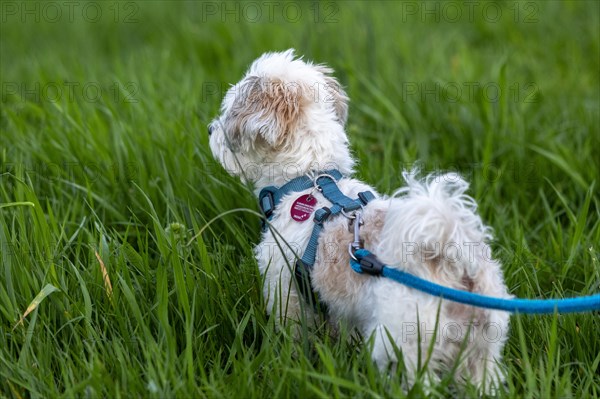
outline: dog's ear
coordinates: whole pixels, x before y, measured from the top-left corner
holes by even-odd
[[[252,76],[247,78],[237,90],[231,110],[226,123],[225,129],[231,144],[235,147],[244,147],[248,148],[259,143],[265,143],[272,147],[279,146],[298,121],[301,113],[301,103],[303,99],[303,88],[296,82],[284,82],[278,79]]]
[[[326,91],[325,101],[332,103],[337,117],[342,126],[346,124],[348,113],[348,103],[349,99],[345,91],[336,79],[332,76],[333,70],[327,66],[319,65],[317,67],[320,72],[324,74],[325,78],[325,93]]]

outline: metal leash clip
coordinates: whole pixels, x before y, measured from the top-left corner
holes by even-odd
[[[353,228],[354,234],[354,240],[350,243],[348,248],[349,254],[351,258],[357,261],[357,259],[354,255],[354,252],[358,250],[363,248],[362,244],[360,240],[360,228],[363,224],[362,215],[360,211],[356,211],[353,216],[355,216],[350,220],[354,224]]]

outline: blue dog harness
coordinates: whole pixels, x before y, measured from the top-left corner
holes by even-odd
[[[304,175],[290,181],[281,187],[269,186],[262,189],[259,195],[259,204],[265,216],[269,221],[272,217],[275,209],[285,195],[295,192],[300,192],[312,188],[318,190],[326,199],[332,203],[332,207],[323,207],[315,211],[313,219],[314,225],[309,241],[301,259],[296,260],[294,274],[297,285],[305,301],[317,309],[324,310],[324,304],[318,301],[311,284],[310,276],[315,262],[319,236],[323,228],[323,223],[333,216],[343,214],[351,218],[349,214],[358,210],[376,197],[371,191],[360,192],[357,199],[352,199],[343,194],[338,188],[337,183],[344,176],[337,170],[328,170],[323,172],[316,173],[314,179]],[[267,223],[263,223],[263,230],[267,228]]]
[[[369,191],[359,193],[357,199],[352,199],[344,195],[335,184],[344,176],[335,169],[316,174],[315,178],[303,176],[294,179],[279,188],[272,186],[262,189],[259,195],[259,204],[266,218],[270,220],[276,207],[284,196],[292,192],[298,192],[313,188],[319,190],[324,197],[332,203],[332,207],[322,207],[314,213],[314,227],[307,246],[301,259],[296,260],[294,274],[297,285],[304,299],[317,310],[326,311],[323,303],[319,302],[312,288],[310,277],[315,261],[319,238],[324,222],[332,216],[342,214],[354,221],[354,241],[349,244],[350,266],[355,272],[388,278],[414,289],[445,299],[473,306],[504,311],[533,314],[570,313],[600,310],[600,294],[582,297],[540,300],[495,298],[475,293],[442,286],[400,270],[384,265],[375,255],[362,247],[359,235],[360,227],[362,223],[360,209],[376,197]],[[263,230],[268,225],[263,222]]]

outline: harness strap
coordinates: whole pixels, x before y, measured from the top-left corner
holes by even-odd
[[[360,192],[357,199],[352,199],[343,194],[338,188],[337,183],[343,176],[338,170],[329,170],[321,173],[316,173],[316,181],[305,175],[294,179],[279,188],[272,186],[263,188],[259,195],[259,204],[267,220],[271,219],[275,209],[283,197],[291,192],[303,191],[316,186],[325,198],[332,203],[332,207],[323,207],[315,211],[313,220],[314,226],[306,248],[301,258],[296,261],[294,269],[294,275],[298,289],[307,303],[313,306],[317,310],[325,311],[324,304],[320,303],[312,288],[311,279],[311,272],[316,260],[319,238],[325,221],[343,212],[351,212],[359,209],[376,197],[371,191]],[[263,219],[263,229],[266,229],[266,221]]]
[[[363,192],[359,193],[359,199],[355,200],[351,200],[340,192],[336,185],[334,190],[328,190],[327,196],[324,189],[323,194],[331,202],[335,202],[331,208],[325,207],[318,209],[315,213],[313,229],[309,241],[301,259],[296,261],[294,273],[297,283],[304,298],[307,303],[312,304],[316,311],[324,311],[324,304],[318,301],[310,283],[310,277],[314,264],[315,264],[319,238],[323,228],[323,223],[332,216],[339,215],[342,211],[350,211],[358,209],[375,198],[374,194],[370,192]],[[340,202],[346,203],[346,207],[343,207]]]
[[[345,211],[353,211],[360,208],[362,204],[360,200],[354,200],[348,197],[341,192],[338,187],[335,180],[332,179],[328,176],[323,175],[316,180],[317,184],[320,189],[323,196],[335,205],[339,206]]]
[[[318,240],[323,227],[323,223],[332,215],[334,214],[330,208],[324,207],[317,210],[313,219],[314,223],[313,229],[309,240],[306,248],[300,261],[307,267],[312,268],[315,262],[318,245]]]
[[[329,217],[338,215],[343,211],[351,211],[359,209],[375,198],[374,194],[370,192],[363,192],[359,193],[359,199],[355,200],[351,200],[340,192],[336,185],[336,189],[340,196],[345,198],[344,202],[349,206],[347,207],[340,206],[340,201],[335,203],[332,197],[326,197],[330,202],[334,202],[334,205],[330,208],[326,207],[321,208],[315,212],[314,225],[312,233],[301,260],[304,265],[312,269],[316,260],[316,253],[318,246],[318,240],[322,229],[322,225]]]
[[[280,187],[272,186],[268,186],[262,189],[259,194],[259,204],[267,219],[270,220],[275,209],[283,197],[291,192],[297,192],[306,190],[310,188],[314,187],[314,181],[311,177],[304,175],[293,179],[287,183]],[[315,175],[320,176],[317,182],[318,184],[320,179],[330,176],[338,182],[343,176],[338,170],[328,170],[323,172],[319,172]]]

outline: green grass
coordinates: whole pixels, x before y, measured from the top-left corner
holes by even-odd
[[[0,397],[403,397],[401,370],[390,378],[371,364],[367,345],[316,331],[302,343],[275,329],[274,322],[265,315],[260,278],[251,250],[259,237],[259,219],[250,212],[224,213],[235,208],[259,209],[251,193],[214,163],[207,145],[206,125],[218,111],[222,93],[239,78],[250,62],[264,51],[295,47],[300,55],[332,65],[352,100],[347,130],[359,162],[358,175],[388,194],[401,185],[400,170],[419,161],[424,170],[455,169],[467,177],[484,219],[495,231],[494,254],[501,260],[510,292],[520,297],[541,298],[600,293],[600,156],[600,23],[598,2],[481,3],[470,18],[467,8],[456,22],[454,9],[443,8],[425,15],[422,3],[381,2],[295,3],[303,15],[277,2],[270,20],[269,6],[260,3],[262,18],[239,5],[239,13],[221,15],[222,2],[107,2],[99,18],[80,1],[70,20],[67,6],[61,6],[62,18],[53,23],[55,12],[43,3],[3,1],[0,27],[2,99],[0,124]],[[600,397],[600,317],[596,314],[512,317],[510,339],[505,350],[509,384],[502,397]],[[435,391],[443,397],[458,389],[446,378]],[[220,214],[190,245],[188,240]],[[477,396],[471,387],[458,396]],[[407,394],[417,398],[421,392],[418,386]]]

